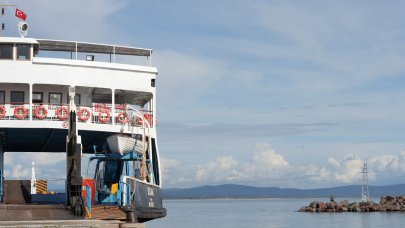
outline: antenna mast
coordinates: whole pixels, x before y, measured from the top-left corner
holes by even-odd
[[[368,173],[367,162],[365,162],[363,167],[362,170],[362,196],[361,201],[364,202],[369,202],[369,197],[368,180]]]

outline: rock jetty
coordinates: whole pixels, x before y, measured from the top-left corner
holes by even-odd
[[[389,196],[381,197],[379,204],[371,201],[367,202],[354,202],[350,203],[349,201],[345,200],[339,202],[329,201],[331,202],[313,201],[307,206],[302,207],[297,211],[302,212],[392,212],[405,211],[405,195],[395,197]]]

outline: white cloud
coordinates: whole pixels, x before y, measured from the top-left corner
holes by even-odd
[[[155,65],[159,66],[158,84],[159,88],[159,94],[165,94],[165,96],[159,96],[159,102],[164,105],[169,105],[172,107],[178,105],[187,105],[203,94],[211,85],[215,83],[221,78],[225,71],[225,68],[219,60],[197,56],[190,53],[185,53],[169,50],[162,50],[155,54],[153,60]]]
[[[161,172],[163,185],[161,186],[165,187],[168,186],[172,187],[176,187],[180,185],[191,183],[194,180],[191,176],[190,170],[193,170],[190,166],[179,161],[174,159],[169,159],[162,157],[161,158],[161,163],[160,161],[161,168]]]
[[[389,155],[389,154],[369,159],[369,163],[373,164],[375,170],[379,172],[384,172],[388,173],[392,172],[397,173],[405,173],[405,151],[401,151],[401,153],[397,156],[393,155]]]
[[[183,186],[191,186],[201,184],[214,184],[231,183],[261,185],[283,187],[292,187],[309,188],[331,186],[335,186],[347,184],[361,184],[362,174],[361,172],[365,161],[358,156],[349,153],[344,159],[339,160],[330,156],[324,165],[309,164],[305,165],[293,165],[286,161],[282,155],[274,150],[269,144],[263,143],[259,143],[251,154],[251,159],[238,160],[231,156],[220,156],[207,163],[194,167],[190,166],[181,173],[165,173],[165,175],[171,175],[171,184]],[[377,182],[382,180],[391,174],[398,175],[405,175],[405,153],[404,151],[397,155],[386,155],[378,156],[367,159],[368,167],[369,168],[368,177],[371,182]],[[181,165],[180,161],[176,161],[171,164]],[[194,178],[190,178],[190,173],[194,173]],[[181,176],[187,173],[187,178]]]
[[[334,168],[336,168],[334,169],[340,168],[340,162],[339,162],[334,158],[330,157],[328,159],[328,163]]]
[[[335,170],[333,174],[336,181],[342,183],[352,183],[356,181],[358,182],[359,181],[361,177],[360,172],[363,165],[363,162],[359,157],[351,155],[348,155],[342,163],[340,169]]]
[[[200,182],[209,181],[218,182],[222,182],[237,181],[244,175],[238,170],[239,166],[239,162],[234,159],[230,156],[224,156],[216,159],[206,164],[199,166],[196,171],[196,180]]]
[[[30,179],[31,177],[31,169],[30,167],[26,167],[20,164],[16,164],[10,169],[6,169],[5,172],[5,178],[8,179]]]
[[[261,143],[256,146],[256,150],[253,154],[253,161],[256,165],[264,167],[269,170],[288,168],[290,166],[288,162],[284,159],[282,155],[276,153],[274,149],[268,144]]]
[[[66,169],[65,167],[66,153],[33,153],[25,152],[21,153],[7,152],[5,154],[5,179],[31,179],[32,162],[36,163],[35,164],[36,176],[39,179],[44,178],[48,179],[52,179],[65,178]]]
[[[246,154],[246,160],[239,161],[231,156],[221,156],[203,165],[199,165],[195,172],[195,177],[196,181],[202,183],[206,182],[211,183],[232,183],[237,182],[239,183],[249,179],[253,180],[268,179],[278,179],[285,172],[289,172],[290,165],[283,157],[283,156],[275,152],[270,145],[262,143],[264,144],[258,144],[255,150],[250,154]]]

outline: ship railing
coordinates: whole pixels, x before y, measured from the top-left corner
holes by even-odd
[[[159,186],[143,181],[139,180],[132,176],[124,176],[121,182],[120,181],[122,192],[121,203],[120,201],[121,206],[132,205],[137,207],[152,208],[162,208],[162,194],[161,189]]]
[[[90,106],[85,106],[81,105],[76,107],[76,112],[78,117],[78,121],[82,123],[102,124],[111,125],[118,125],[143,126],[143,120],[147,121],[147,125],[153,128],[153,112],[145,110],[138,110],[143,114],[143,118],[138,117],[134,118],[134,110],[128,109],[126,105],[116,104],[114,110],[111,104],[94,104]],[[69,105],[65,104],[42,104],[38,103],[32,104],[32,108],[30,108],[30,104],[24,103],[4,103],[0,105],[0,120],[30,120],[30,115],[34,121],[68,121],[69,113]]]
[[[136,178],[131,176],[123,176],[122,181],[120,181],[120,189],[122,189],[121,194],[122,194],[120,198],[121,202],[120,203],[121,206],[132,205],[133,200],[136,192]]]
[[[8,120],[29,120],[30,116],[29,114],[30,110],[30,105],[25,103],[4,103],[0,105],[0,115],[1,119]]]

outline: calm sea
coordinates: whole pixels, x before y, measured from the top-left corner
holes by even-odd
[[[222,199],[218,200],[165,200],[164,205],[168,211],[167,217],[146,223],[146,228],[226,228],[261,228],[265,227],[278,228],[278,227],[317,228],[325,227],[332,228],[338,228],[347,227],[351,228],[370,227],[376,227],[380,228],[387,227],[405,227],[405,213],[382,213],[378,212],[372,213],[306,213],[296,212],[301,206],[308,205],[311,201],[318,200],[325,201],[329,199],[239,199]],[[347,199],[351,202],[360,200],[358,199]],[[335,199],[338,201],[344,200],[342,199]],[[377,198],[372,200],[378,202]]]

